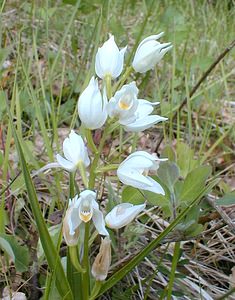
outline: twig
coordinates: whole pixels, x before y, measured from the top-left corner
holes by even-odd
[[[190,92],[189,95],[189,99],[192,97],[202,83],[208,76],[211,72],[222,59],[235,47],[235,40],[233,40],[228,47],[225,48],[225,49],[210,66],[203,74],[196,84]],[[173,115],[172,120],[175,120],[179,111],[181,111],[184,106],[187,102],[187,96],[186,96],[177,110]],[[157,152],[164,138],[163,134],[160,135],[159,141],[155,149],[155,152]]]
[[[235,234],[235,225],[229,217],[221,207],[217,205],[216,204],[213,198],[209,196],[206,198],[208,202],[219,214],[226,224],[230,227],[231,231]]]

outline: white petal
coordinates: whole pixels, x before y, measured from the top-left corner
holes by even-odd
[[[96,74],[101,78],[103,79],[106,75],[110,74],[113,78],[117,78],[116,77],[115,71],[119,71],[118,67],[120,62],[119,59],[120,55],[123,56],[123,52],[121,55],[118,48],[114,40],[114,37],[111,35],[108,41],[105,42],[102,47],[99,48],[97,54],[96,53],[95,68]]]
[[[154,40],[154,41],[158,39],[164,35],[164,32],[162,32],[156,35],[152,35],[144,39],[139,45],[136,52],[138,52],[138,50],[144,43]]]
[[[75,233],[75,229],[80,225],[82,221],[79,217],[79,212],[77,208],[72,208],[70,214],[69,213],[68,223],[70,231],[70,235],[73,235]]]
[[[165,195],[165,192],[161,185],[156,181],[155,180],[148,176],[149,181],[150,181],[154,184],[150,187],[146,187],[145,190],[146,190],[159,194]]]
[[[93,213],[93,215],[92,219],[95,227],[99,234],[102,235],[109,236],[109,234],[106,228],[105,229],[105,224],[103,214],[99,209],[95,209]]]
[[[107,116],[107,111],[106,104],[107,106],[107,101],[104,93],[104,100],[98,87],[98,81],[92,77],[87,87],[80,96],[79,98],[78,105],[78,112],[80,119],[85,126],[85,127],[93,130],[102,127],[106,120]]]
[[[120,181],[126,185],[132,186],[140,189],[144,189],[147,187],[151,187],[152,185],[152,184],[146,177],[146,176],[140,174],[138,171],[126,169],[122,168],[117,170],[117,175]]]
[[[130,160],[128,159],[135,157],[141,157],[139,158],[143,157],[149,159],[150,161],[161,160],[163,159],[160,159],[155,155],[149,153],[145,151],[143,151],[139,150],[141,151],[136,151],[132,153],[132,154],[128,156],[126,160]]]
[[[118,62],[116,66],[116,68],[113,72],[113,77],[116,78],[120,75],[123,69],[124,60],[124,56],[127,49],[127,45],[126,47],[122,49],[119,53]]]
[[[157,115],[149,115],[151,116],[147,116],[140,119],[137,119],[135,122],[125,125],[124,128],[126,131],[137,132],[143,131],[162,121],[164,121],[168,119]]]
[[[72,130],[69,135],[69,137],[64,140],[63,145],[63,150],[66,158],[74,163],[74,165],[78,165],[77,164],[80,160],[84,162],[85,161],[87,160],[88,155],[87,150],[85,146],[82,138]]]
[[[65,159],[60,155],[58,154],[57,153],[56,158],[60,166],[66,170],[72,172],[76,170],[76,165],[72,163],[72,162]]]
[[[142,99],[138,99],[138,107],[135,114],[136,114],[137,118],[138,119],[142,118],[150,114],[151,114],[154,109],[154,106],[158,105],[161,102],[150,102],[146,100]]]
[[[160,35],[153,35],[148,37],[141,42],[138,47],[135,54],[132,65],[135,70],[136,71],[142,73],[154,68],[155,65],[162,59],[166,52],[170,50],[172,48],[171,43],[164,43],[162,44],[157,41],[156,40],[161,37],[163,33],[158,34]]]
[[[114,207],[112,211],[108,213],[105,219],[107,226],[114,229],[118,229],[125,226],[131,222],[141,211],[143,211],[146,205],[145,204],[139,205],[135,205],[135,206],[129,203],[123,203]]]
[[[49,163],[38,170],[37,171],[33,171],[31,176],[34,177],[43,172],[49,169],[51,169],[61,167],[61,165],[57,162],[52,162],[54,163]]]
[[[115,93],[114,98],[113,96],[108,104],[108,112],[110,117],[116,117],[119,119],[119,123],[124,125],[134,121],[136,120],[135,112],[138,106],[137,93],[138,95],[138,87],[137,89],[136,84],[134,81],[128,84],[124,85],[123,85],[121,89]]]

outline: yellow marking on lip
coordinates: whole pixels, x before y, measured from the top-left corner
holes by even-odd
[[[92,214],[90,213],[85,213],[87,214],[81,213],[80,216],[81,220],[85,222],[85,223],[89,221],[90,221],[90,220],[92,216]]]
[[[119,105],[120,109],[127,110],[130,108],[130,105],[121,101],[119,101]]]

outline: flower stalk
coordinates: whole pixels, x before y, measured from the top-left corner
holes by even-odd
[[[82,180],[85,187],[88,188],[88,180],[85,167],[83,162],[81,161],[79,161],[77,165],[78,169],[79,169]]]
[[[77,246],[69,246],[68,249],[69,247],[69,252],[71,261],[73,265],[79,273],[84,273],[87,271],[80,265],[78,255]]]
[[[108,99],[110,99],[112,96],[112,91],[111,78],[112,80],[111,75],[107,74],[105,77],[105,85]]]
[[[85,270],[85,271],[82,275],[83,296],[83,300],[89,300],[90,287],[89,266],[89,236],[90,226],[90,222],[86,222],[88,223],[85,223],[85,228],[84,243],[83,248],[84,246],[84,251],[83,256],[82,265]]]

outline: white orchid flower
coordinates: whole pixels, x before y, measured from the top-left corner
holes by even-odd
[[[135,82],[132,82],[126,85],[123,85],[121,89],[115,93],[114,97],[111,98],[109,102],[107,107],[109,116],[118,118],[120,124],[125,125],[135,121],[136,118],[135,113],[136,109],[137,111],[138,103],[137,97],[138,91],[138,89]]]
[[[90,163],[90,158],[89,160],[87,149],[82,138],[82,137],[77,134],[72,130],[71,131],[68,138],[66,138],[63,143],[63,150],[65,158],[58,154],[56,156],[57,161],[59,165],[60,166],[66,170],[72,172],[76,170],[78,166],[78,165],[81,161],[83,163],[85,167],[88,167]]]
[[[138,106],[136,111],[135,112],[135,121],[125,125],[124,128],[126,131],[137,132],[143,131],[162,121],[168,120],[167,119],[167,118],[157,115],[149,115],[153,112],[154,106],[159,104],[159,102],[152,103],[146,100],[142,99],[138,99]]]
[[[108,274],[109,269],[111,262],[111,241],[109,237],[104,237],[106,238],[102,239],[101,244],[98,255],[96,257],[94,262],[92,266],[91,272],[93,276],[97,281],[101,281],[105,280]]]
[[[125,184],[141,189],[153,192],[159,194],[166,195],[161,185],[149,176],[147,175],[149,171],[156,171],[158,168],[161,161],[165,161],[168,159],[160,159],[156,156],[154,156],[144,151],[136,151],[127,157],[119,166],[117,170],[117,175],[120,181]]]
[[[113,34],[109,36],[111,37],[103,44],[103,46],[99,48],[97,54],[96,53],[95,66],[95,71],[98,77],[102,79],[106,76],[110,76],[114,79],[118,77],[121,73],[123,69],[124,57],[125,52],[127,48],[128,47],[126,47],[121,50],[119,50],[115,42]]]
[[[136,51],[132,65],[135,71],[137,72],[144,73],[149,70],[154,68],[154,67],[163,57],[173,46],[169,43],[164,43],[162,44],[157,41],[156,40],[163,36],[163,32],[157,35],[152,35],[144,39],[139,45]]]
[[[105,92],[103,98],[102,96],[98,86],[98,81],[93,76],[90,81],[87,87],[82,93],[79,98],[78,105],[78,112],[80,119],[85,126],[87,128],[92,129],[96,129],[101,128],[104,124],[107,118],[107,108],[106,110],[107,102],[107,98]]]
[[[69,200],[69,204],[63,224],[64,229],[63,231],[66,242],[73,240],[76,236],[79,225],[83,222],[88,222],[92,219],[95,227],[99,234],[103,235],[108,236],[109,234],[105,227],[105,224],[103,214],[99,209],[98,203],[96,201],[96,192],[89,190],[82,191],[79,196],[79,198],[77,194],[72,200]]]
[[[130,223],[137,215],[145,209],[146,204],[136,205],[135,205],[128,203],[123,203],[116,206],[106,215],[105,219],[106,225],[110,228],[114,229],[118,229],[123,227]]]

